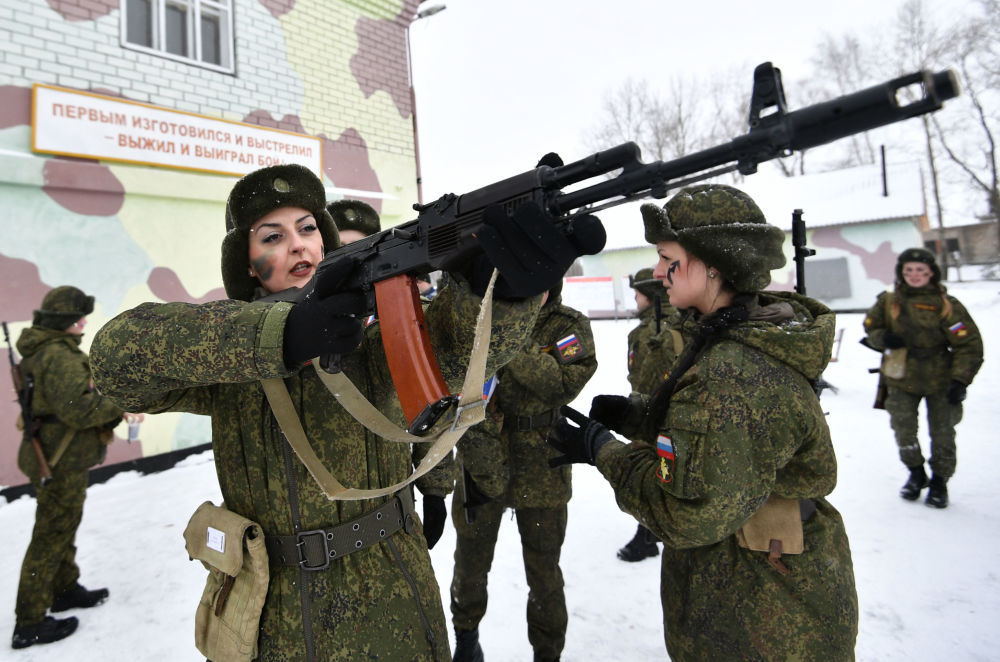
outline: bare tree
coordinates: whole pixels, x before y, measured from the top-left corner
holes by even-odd
[[[663,92],[658,92],[645,80],[626,79],[620,86],[607,94],[596,123],[585,139],[588,148],[597,151],[627,141],[637,142],[646,160],[669,160],[707,147],[722,140],[729,140],[746,130],[746,109],[749,98],[750,80],[744,80],[740,89],[733,86],[734,74],[727,74],[698,79],[674,76],[666,80]]]
[[[827,34],[818,45],[811,62],[819,74],[810,78],[801,88],[808,103],[814,103],[857,91],[886,75],[880,62],[865,45],[867,41],[855,34],[836,36]],[[878,147],[873,144],[871,134],[866,132],[847,137],[834,147],[824,152],[828,157],[825,166],[837,169],[875,163],[879,152]],[[800,174],[804,174],[805,169],[803,164]]]
[[[933,118],[933,125],[944,152],[966,177],[968,182],[982,195],[986,205],[986,218],[1000,222],[1000,159],[997,142],[1000,137],[1000,72],[1000,15],[1000,0],[980,0],[985,15],[973,18],[957,28],[953,51],[963,88],[963,100],[968,112],[947,126],[938,118]]]

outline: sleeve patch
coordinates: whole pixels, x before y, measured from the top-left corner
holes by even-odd
[[[557,341],[556,346],[558,354],[562,362],[565,363],[580,357],[584,349],[578,338],[574,333]]]
[[[968,332],[963,322],[960,321],[955,324],[950,326],[949,330],[952,334],[957,336],[961,338],[966,336]]]
[[[670,483],[673,479],[673,472],[675,457],[672,444],[672,439],[660,433],[657,438],[656,447],[660,462],[658,470],[658,478],[664,483]]]

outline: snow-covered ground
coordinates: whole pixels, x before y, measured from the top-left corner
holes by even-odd
[[[1000,282],[951,283],[950,290],[970,309],[986,339],[987,361],[969,392],[964,420],[958,428],[959,467],[949,487],[952,505],[943,511],[900,500],[897,493],[907,474],[898,460],[886,413],[871,408],[877,378],[866,370],[878,364],[876,354],[860,346],[861,315],[841,315],[837,323],[844,331],[838,359],[824,374],[840,391],[823,395],[839,459],[839,484],[830,501],[843,513],[852,545],[861,612],[857,657],[860,661],[997,660],[1000,647],[1000,571],[996,570],[1000,545],[1000,486],[995,473],[1000,465],[1000,408],[996,407],[1000,376],[991,353],[1000,331]],[[187,559],[181,534],[191,513],[204,500],[220,501],[211,454],[205,452],[157,475],[122,474],[90,489],[77,544],[84,585],[110,587],[111,599],[99,608],[76,612],[81,622],[77,633],[62,642],[13,652],[0,642],[4,660],[141,661],[201,661],[193,643],[193,615],[204,583],[204,569]],[[628,565],[615,559],[615,551],[631,537],[636,523],[618,510],[606,482],[592,467],[577,465],[562,564],[570,616],[564,660],[608,660],[667,659],[662,639],[657,559]],[[489,611],[481,626],[482,643],[489,662],[531,659],[524,618],[527,591],[515,523],[504,521],[491,577]],[[25,497],[7,505],[0,500],[0,529],[6,537],[0,563],[0,637],[10,635],[20,565],[33,523],[35,500]],[[626,392],[625,337],[632,321],[600,321],[593,324],[599,348],[599,371],[575,404],[586,412],[593,394]],[[431,555],[447,606],[455,534],[449,526]]]

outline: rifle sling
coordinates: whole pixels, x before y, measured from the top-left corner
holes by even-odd
[[[67,449],[76,432],[73,428],[67,427],[67,428],[56,449],[52,457],[48,462],[50,470],[55,467]]]
[[[372,432],[389,441],[401,443],[432,443],[431,447],[414,471],[406,479],[390,486],[374,489],[346,488],[333,476],[318,457],[307,438],[283,380],[279,378],[262,379],[261,383],[273,413],[285,437],[312,477],[330,500],[348,500],[369,499],[395,493],[429,471],[448,455],[469,426],[479,423],[485,418],[484,403],[482,396],[492,320],[492,296],[497,273],[495,269],[483,298],[477,321],[474,342],[458,406],[453,419],[437,424],[430,434],[418,437],[407,432],[389,420],[371,404],[343,372],[330,374],[321,369],[316,371],[323,382],[345,410]],[[315,358],[312,365],[319,366],[319,359]]]

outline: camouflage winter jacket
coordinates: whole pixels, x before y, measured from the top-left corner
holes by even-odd
[[[628,333],[628,379],[633,392],[649,395],[665,378],[673,361],[682,349],[683,341],[677,342],[680,334],[677,330],[681,324],[681,315],[674,307],[664,302],[661,308],[660,333],[656,332],[655,308],[650,306],[639,313],[639,324]]]
[[[329,501],[284,440],[257,380],[283,376],[306,433],[321,461],[345,487],[378,488],[402,481],[413,471],[409,445],[382,440],[365,429],[337,404],[310,366],[290,373],[282,361],[283,329],[291,304],[226,300],[203,304],[144,304],[113,319],[99,332],[92,349],[95,377],[101,389],[131,411],[183,411],[212,416],[213,446],[221,492],[229,509],[259,523],[266,535],[285,535],[337,525],[374,510],[389,498],[354,501]],[[331,562],[326,570],[308,572],[274,562],[258,640],[261,660],[348,660],[367,659],[450,660],[448,636],[440,596],[419,520],[412,535],[401,532],[386,540]],[[454,279],[425,310],[433,349],[450,388],[457,389],[464,377],[480,301],[463,282]],[[379,324],[368,326],[361,346],[344,358],[344,372],[379,410],[403,425],[402,413],[386,364]],[[534,321],[538,299],[521,303],[495,302],[488,369],[495,372],[518,349]]]
[[[916,289],[902,283],[897,289],[900,303],[898,317],[893,316],[893,292],[883,292],[867,314],[863,325],[867,336],[863,343],[881,352],[885,349],[884,336],[888,330],[903,338],[907,346],[907,357],[904,377],[900,379],[885,378],[888,385],[913,394],[930,394],[944,391],[952,379],[967,385],[971,384],[983,361],[983,341],[977,326],[963,305],[955,298],[947,294],[943,285],[940,292],[932,285]],[[942,316],[943,301],[942,294],[947,297],[952,309],[950,315]]]
[[[824,499],[836,485],[837,465],[827,423],[810,381],[820,375],[830,358],[835,326],[834,313],[818,302],[790,293],[761,292],[758,306],[751,308],[751,319],[726,330],[722,338],[706,346],[678,382],[666,414],[642,444],[606,443],[597,456],[597,467],[613,486],[619,505],[665,541],[660,574],[667,649],[672,660],[851,660],[857,631],[857,604],[850,551],[840,514]],[[769,565],[766,552],[751,551],[738,545],[736,533],[772,494],[799,501],[807,511],[816,508],[804,523],[805,553],[781,558],[791,572],[786,577]]]
[[[16,344],[18,352],[22,355],[21,371],[26,378],[30,376],[34,384],[31,405],[32,416],[40,418],[42,422],[39,434],[45,456],[51,461],[68,429],[76,431],[52,472],[84,471],[102,462],[106,455],[106,445],[100,440],[100,433],[108,434],[112,428],[120,422],[123,411],[109,399],[103,396],[94,389],[87,355],[79,348],[82,337],[39,326],[33,326],[23,330]],[[32,481],[38,481],[39,471],[37,461],[29,443],[22,443],[18,459],[19,466]]]
[[[492,417],[484,425],[468,431],[459,444],[461,462],[483,491],[496,498],[505,493],[508,505],[517,508],[559,507],[567,503],[572,495],[570,467],[566,465],[555,470],[549,468],[548,459],[558,454],[546,442],[549,426],[561,406],[569,403],[577,396],[596,371],[597,362],[593,336],[589,319],[581,313],[565,305],[557,298],[544,306],[526,344],[498,374],[499,383],[491,401]]]

